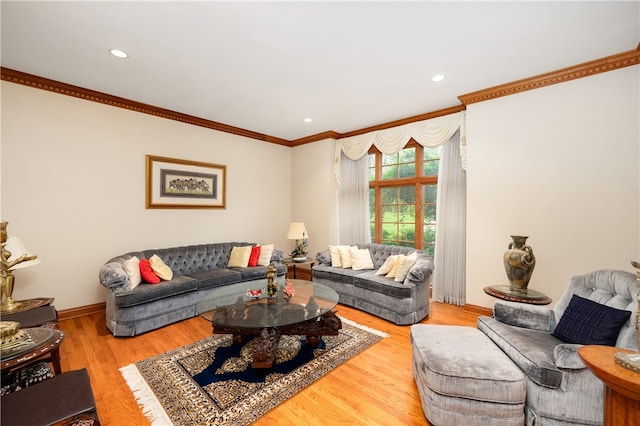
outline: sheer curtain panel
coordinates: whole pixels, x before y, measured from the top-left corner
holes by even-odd
[[[343,177],[342,183],[339,188],[338,221],[339,239],[338,244],[371,243],[371,238],[369,224],[369,192],[368,169],[368,158],[365,156],[355,161],[343,157],[341,163],[341,174]]]

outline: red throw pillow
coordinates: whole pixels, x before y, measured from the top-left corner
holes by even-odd
[[[141,259],[139,263],[140,270],[141,276],[144,281],[153,284],[157,284],[162,280],[158,276],[152,269],[150,263],[148,259]]]
[[[259,257],[261,249],[261,245],[255,245],[257,246],[253,246],[251,252],[248,264],[248,266],[257,266],[257,264]]]

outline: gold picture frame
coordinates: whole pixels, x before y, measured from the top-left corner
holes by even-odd
[[[150,155],[146,155],[146,209],[226,209],[226,166],[223,165]]]

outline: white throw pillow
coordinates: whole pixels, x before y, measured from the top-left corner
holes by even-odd
[[[398,267],[394,281],[396,282],[400,282],[404,281],[409,270],[413,266],[417,259],[417,252],[414,252],[405,257],[401,263]]]
[[[347,248],[348,246],[341,245],[339,246],[335,246],[329,245],[329,248],[331,260],[331,266],[336,267],[342,267],[342,264],[340,255],[339,248]]]
[[[338,249],[340,256],[341,267],[346,269],[347,268],[351,268],[352,264],[351,259],[350,247],[348,246],[338,246]]]
[[[151,268],[155,274],[163,280],[170,281],[173,277],[173,272],[162,260],[158,255],[154,254],[149,260]]]
[[[368,249],[359,249],[356,247],[351,247],[349,250],[351,255],[352,269],[355,270],[373,269],[374,267],[370,252]]]
[[[142,281],[139,265],[139,258],[135,256],[123,261],[123,268],[128,277],[129,283],[127,290],[131,290],[137,287]]]
[[[399,255],[390,255],[385,261],[381,267],[375,273],[375,275],[385,275],[390,272],[394,265],[398,256]]]
[[[389,278],[395,278],[396,274],[397,271],[405,256],[403,255],[397,255],[397,256],[393,265],[391,269],[387,274],[386,277]]]
[[[266,244],[261,244],[261,247],[257,265],[262,266],[267,266],[271,263],[271,259],[274,249],[274,244],[264,245]]]
[[[251,252],[252,246],[235,247],[234,245],[231,252],[227,267],[241,267],[243,268],[248,266],[248,264]]]

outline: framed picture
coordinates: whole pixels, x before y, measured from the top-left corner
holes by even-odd
[[[222,165],[156,156],[146,155],[146,208],[222,208],[226,208],[226,166]]]

